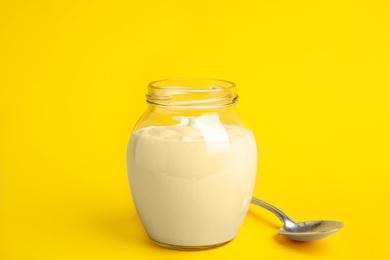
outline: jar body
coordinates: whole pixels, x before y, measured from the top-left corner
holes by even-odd
[[[163,246],[179,249],[200,249],[214,247],[228,242],[235,237],[247,213],[251,200],[255,184],[257,165],[257,152],[256,143],[252,132],[242,123],[233,106],[209,109],[190,109],[165,108],[149,105],[148,109],[138,122],[132,133],[128,144],[127,155],[128,178],[134,203],[141,221],[149,237],[157,243]]]

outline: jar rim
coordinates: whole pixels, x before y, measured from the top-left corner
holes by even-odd
[[[153,105],[162,107],[188,109],[200,109],[207,108],[205,109],[230,106],[236,104],[238,96],[236,93],[236,84],[230,81],[208,78],[174,78],[172,79],[168,79],[158,80],[150,82],[148,86],[147,103]]]
[[[223,84],[217,85],[212,84],[208,86],[214,87],[217,86],[221,88],[209,88],[211,89],[197,87],[183,86],[177,86],[177,87],[180,91],[197,92],[210,92],[224,90],[229,90],[236,87],[235,83],[231,81],[224,80],[212,78],[167,78],[169,79],[165,79],[157,80],[153,81],[148,84],[148,87],[155,89],[160,89],[166,87],[174,87],[169,85],[165,86],[158,86],[157,84],[163,83],[176,82],[196,81],[199,82],[213,81],[218,82]]]

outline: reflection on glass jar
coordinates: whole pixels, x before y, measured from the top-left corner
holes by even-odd
[[[236,235],[247,213],[250,204],[255,182],[257,165],[257,150],[253,133],[240,119],[236,111],[237,96],[234,83],[222,80],[206,79],[173,79],[153,82],[149,84],[147,98],[148,108],[134,128],[128,145],[127,156],[128,176],[133,200],[142,223],[149,237],[159,245],[179,249],[201,249],[219,246],[232,240]]]

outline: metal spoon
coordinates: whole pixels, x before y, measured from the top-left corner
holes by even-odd
[[[327,220],[317,221],[299,222],[295,222],[284,213],[275,207],[259,199],[252,197],[252,203],[265,209],[271,212],[277,216],[283,223],[283,228],[278,229],[278,233],[283,236],[292,240],[299,241],[313,241],[325,238],[337,232],[344,226],[341,222],[337,221]]]

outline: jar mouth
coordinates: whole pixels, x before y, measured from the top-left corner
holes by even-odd
[[[238,96],[236,93],[236,86],[233,82],[225,80],[206,78],[177,78],[173,79],[156,80],[148,84],[147,102],[150,104],[159,106],[179,108],[209,108],[233,105],[237,102]]]
[[[166,79],[153,81],[148,84],[149,88],[159,88],[157,89],[166,88],[175,88],[179,89],[183,91],[217,91],[223,89],[230,89],[236,87],[235,83],[230,81],[210,78],[175,78],[171,79]]]

